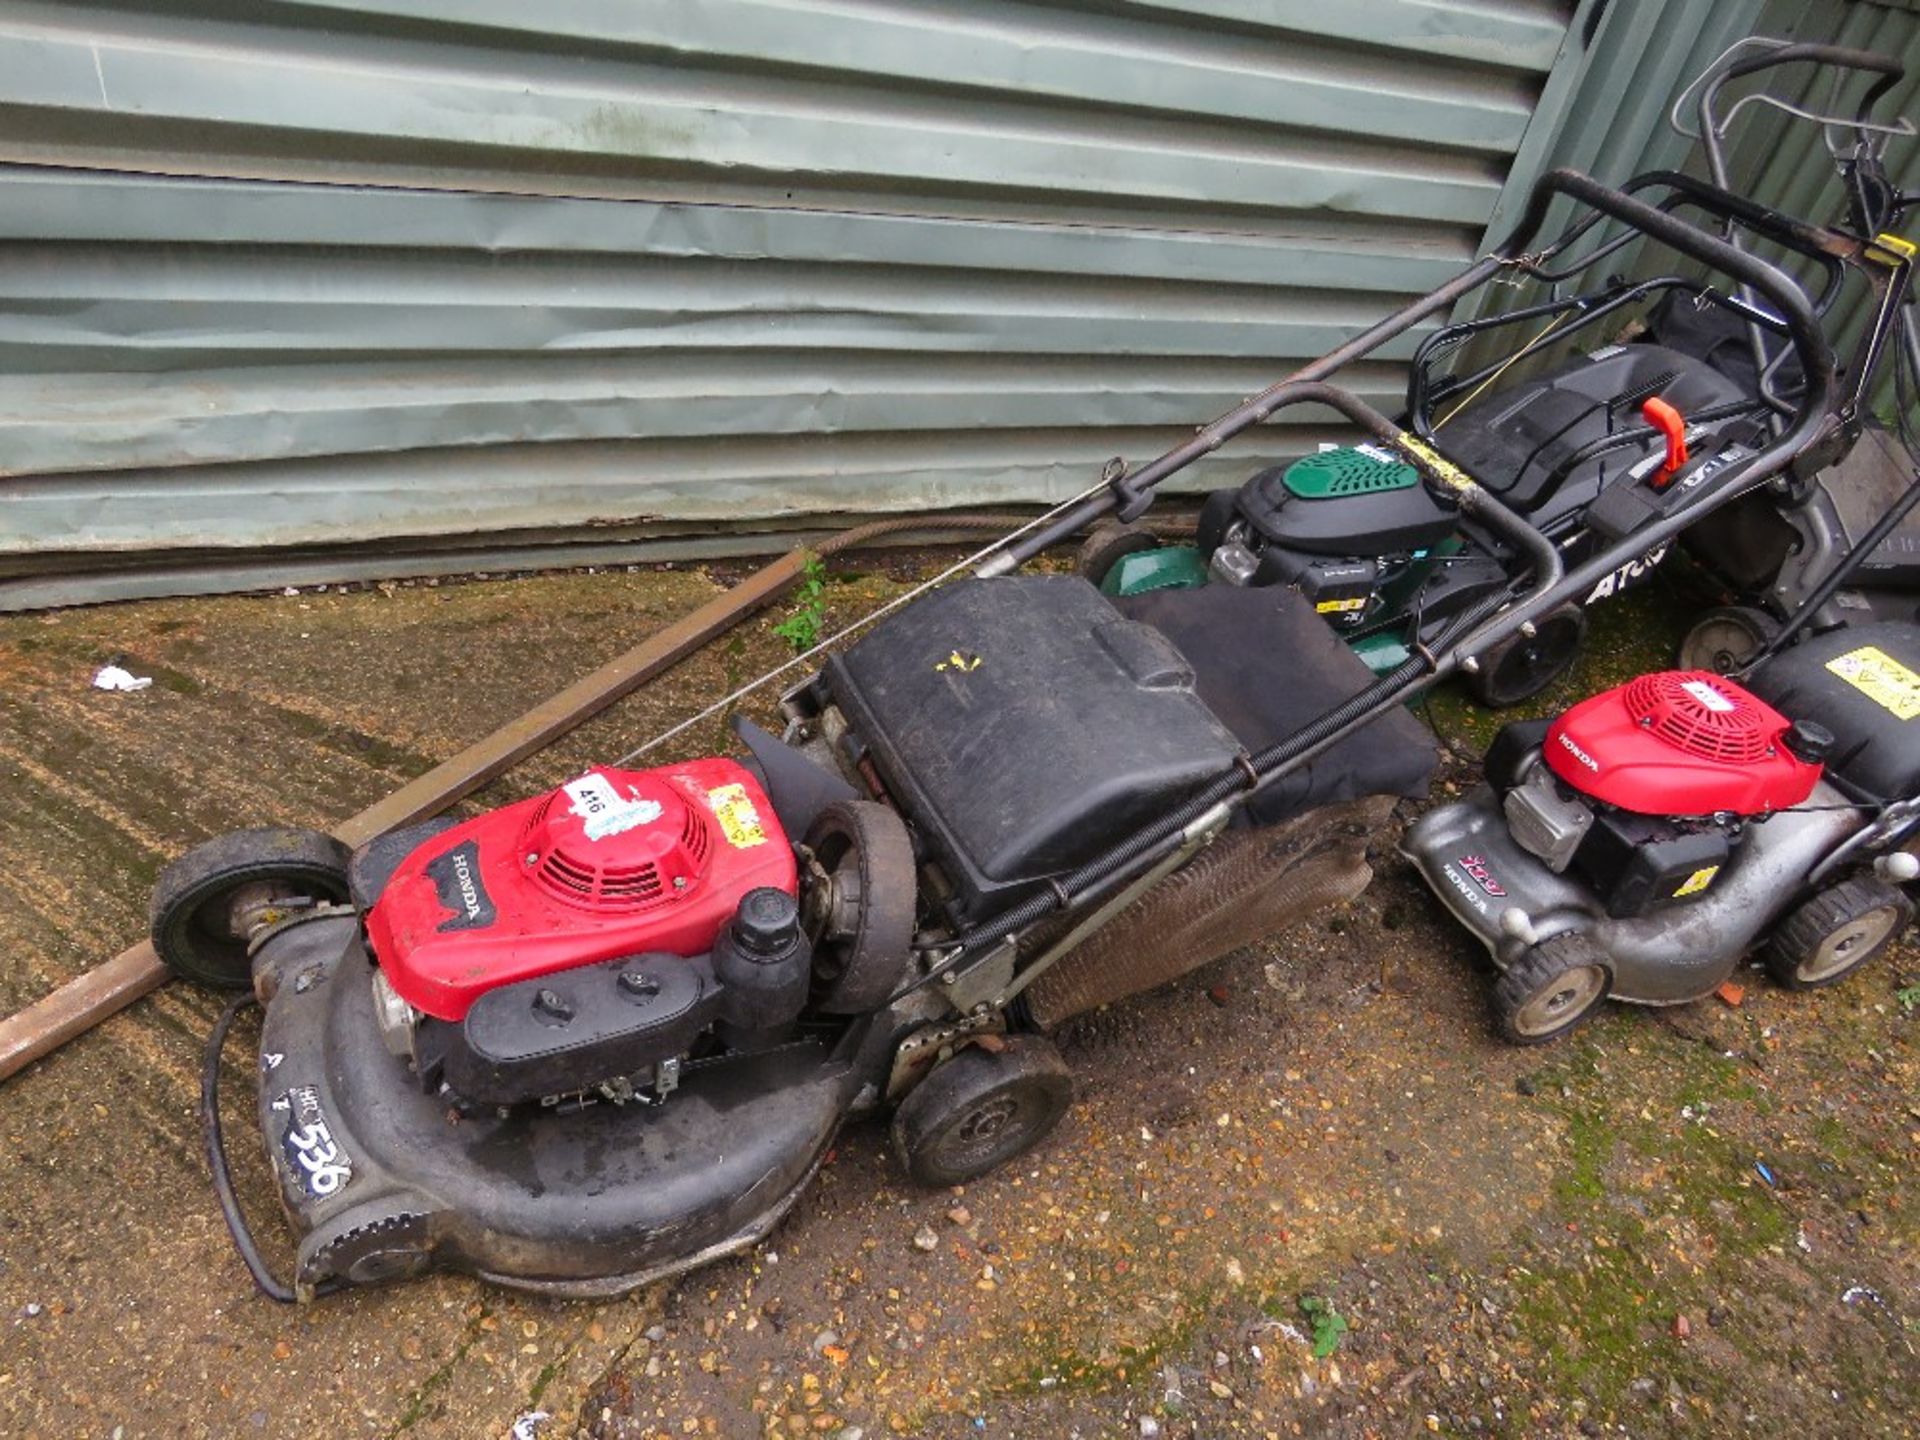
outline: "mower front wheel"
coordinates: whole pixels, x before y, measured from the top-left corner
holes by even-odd
[[[178,976],[218,990],[245,990],[252,980],[248,938],[256,925],[269,922],[279,913],[318,904],[344,903],[348,897],[349,848],[328,834],[294,827],[263,827],[230,832],[191,849],[164,868],[156,884],[150,911],[152,941],[159,958]]]
[[[1493,988],[1494,1025],[1501,1039],[1516,1045],[1539,1045],[1566,1034],[1597,1011],[1611,990],[1612,972],[1600,950],[1584,936],[1569,932],[1553,936],[1527,949],[1502,975]]]
[[[1882,951],[1899,936],[1913,917],[1913,904],[1903,892],[1875,877],[1865,876],[1841,882],[1809,898],[1776,929],[1765,951],[1765,965],[1775,980],[1788,989],[1805,990],[1836,983]]]
[[[923,1187],[938,1188],[969,1182],[1038,1142],[1059,1122],[1070,1104],[1072,1089],[1069,1071],[1053,1044],[1037,1034],[996,1037],[997,1048],[969,1047],[939,1066],[908,1094],[895,1113],[891,1133],[897,1153],[909,1176]]]
[[[1097,587],[1101,585],[1112,567],[1127,556],[1160,547],[1160,540],[1143,525],[1105,519],[1095,523],[1076,555],[1076,568],[1079,574]]]
[[[1519,704],[1546,689],[1570,668],[1583,645],[1587,629],[1586,612],[1577,605],[1567,605],[1536,621],[1532,636],[1517,632],[1477,657],[1479,668],[1466,674],[1467,687],[1475,700],[1487,708],[1500,709]]]

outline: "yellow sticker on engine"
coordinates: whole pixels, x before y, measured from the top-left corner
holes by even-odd
[[[1673,898],[1679,898],[1699,893],[1708,888],[1721,867],[1716,865],[1697,870],[1677,889],[1673,893]]]
[[[1836,657],[1827,663],[1826,668],[1903,721],[1920,716],[1920,676],[1875,646],[1865,646]]]
[[[1354,611],[1364,609],[1368,603],[1365,597],[1316,602],[1315,611],[1322,614]]]
[[[719,822],[728,842],[736,848],[749,848],[766,843],[767,837],[756,809],[742,784],[732,783],[707,791],[707,803]]]

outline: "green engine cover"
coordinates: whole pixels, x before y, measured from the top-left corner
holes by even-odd
[[[1307,456],[1290,465],[1281,479],[1288,492],[1301,500],[1323,500],[1404,489],[1420,483],[1416,467],[1371,446],[1338,448]]]

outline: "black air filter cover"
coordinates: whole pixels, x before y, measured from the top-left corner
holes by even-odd
[[[827,664],[827,685],[894,798],[956,886],[955,913],[970,921],[1017,901],[1050,876],[1068,870],[1174,805],[1231,765],[1240,747],[1194,692],[1192,671],[1173,645],[1149,626],[1123,618],[1093,586],[1074,576],[1016,576],[958,582],[920,599]]]
[[[1825,762],[1827,777],[1859,797],[1892,801],[1920,794],[1920,626],[1906,621],[1843,627],[1812,638],[1767,661],[1744,683],[1790,719],[1818,722],[1834,734],[1835,742]]]

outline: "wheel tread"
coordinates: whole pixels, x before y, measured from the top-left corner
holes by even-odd
[[[1584,935],[1564,931],[1528,948],[1496,981],[1492,993],[1495,1027],[1503,1041],[1517,1045],[1537,1045],[1562,1037],[1598,1012],[1612,988],[1612,970],[1603,952]],[[1562,973],[1597,964],[1605,971],[1606,982],[1592,1003],[1559,1028],[1536,1035],[1518,1030],[1515,1019],[1523,1006]]]
[[[1851,974],[1897,939],[1912,918],[1913,904],[1903,892],[1873,876],[1857,876],[1824,889],[1799,905],[1774,931],[1763,952],[1764,963],[1774,979],[1788,989],[1803,990],[1831,985]],[[1832,933],[1889,903],[1896,907],[1898,918],[1885,937],[1846,966],[1812,982],[1799,977],[1800,968]]]

